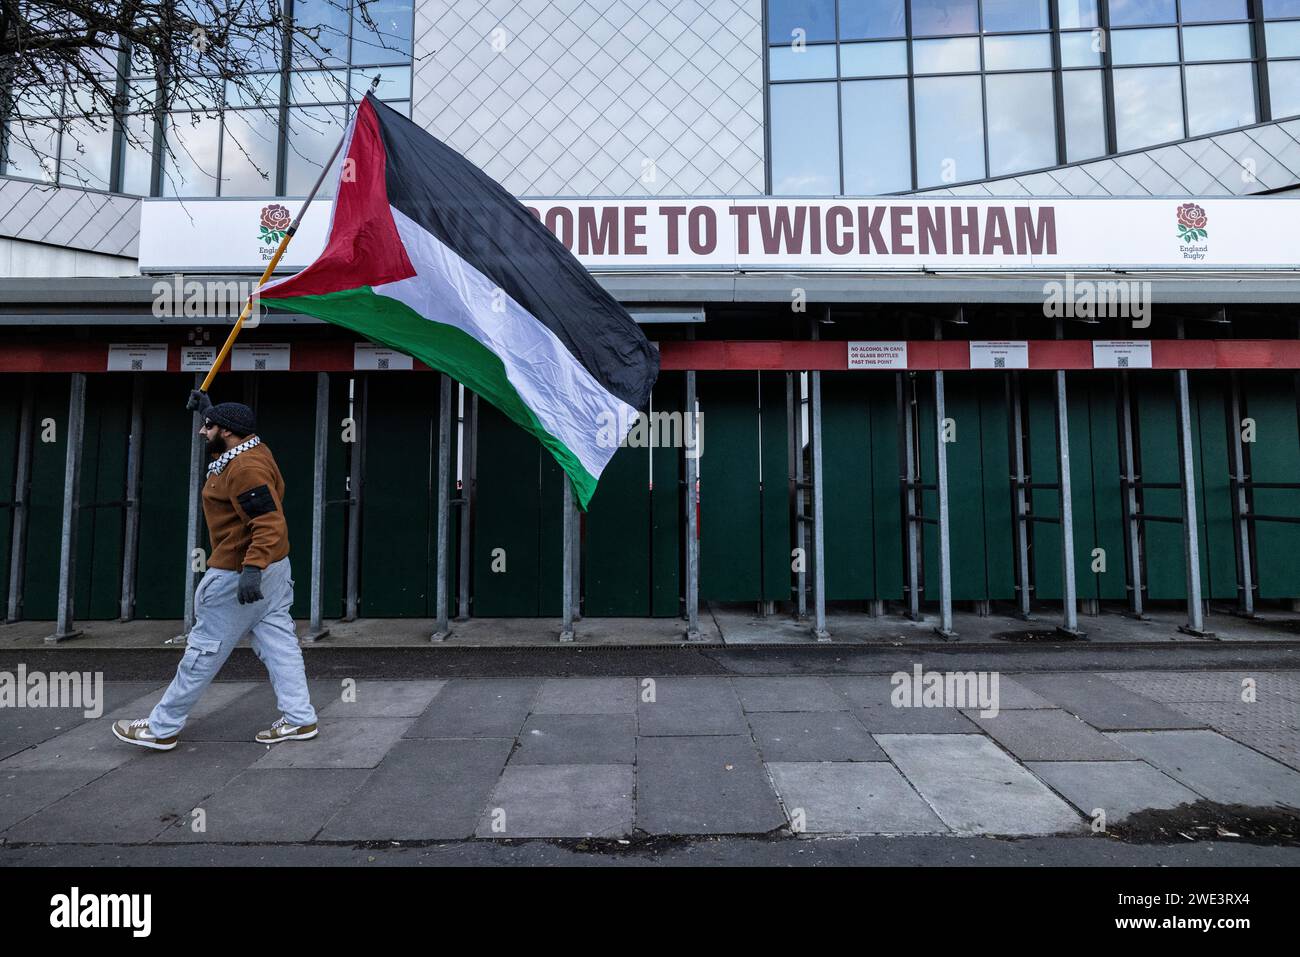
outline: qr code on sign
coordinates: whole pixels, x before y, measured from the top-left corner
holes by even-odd
[[[143,364],[143,360],[139,358],[132,358],[130,364],[131,371],[143,371],[144,366]]]
[[[993,368],[998,369],[1006,368],[1006,358],[1003,356],[996,356],[993,360]]]
[[[389,359],[386,357],[377,357],[377,370],[388,370],[389,366]]]
[[[266,371],[266,358],[254,358],[254,371]]]
[[[1129,357],[1125,356],[1118,356],[1117,359],[1117,368],[1129,368]]]

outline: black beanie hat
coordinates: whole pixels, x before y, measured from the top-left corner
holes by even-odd
[[[245,404],[234,402],[224,402],[210,406],[205,415],[206,420],[218,426],[229,430],[237,436],[242,437],[250,435],[256,431],[255,417],[252,409]]]

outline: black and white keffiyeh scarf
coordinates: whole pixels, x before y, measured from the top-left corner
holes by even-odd
[[[241,453],[260,444],[260,437],[254,436],[246,441],[228,450],[207,466],[208,476],[219,475],[230,462]]]

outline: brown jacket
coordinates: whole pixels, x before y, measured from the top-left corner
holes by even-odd
[[[202,490],[202,502],[212,548],[208,566],[237,571],[245,564],[264,568],[288,555],[289,545],[283,507],[284,482],[272,455],[264,443],[236,455],[219,474],[209,474]]]

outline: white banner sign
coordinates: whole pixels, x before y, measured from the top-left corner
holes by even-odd
[[[907,198],[808,199],[753,197],[614,200],[522,199],[523,204],[593,271],[628,269],[789,269],[865,271],[935,269],[1139,269],[1296,268],[1300,258],[1300,230],[1295,229],[1300,199],[1266,197],[1187,199],[978,199],[922,196]],[[261,273],[300,200],[154,200],[143,202],[139,257],[145,273],[240,271]],[[308,212],[281,263],[281,272],[294,272],[314,260],[323,247],[333,204],[319,199]],[[523,259],[527,245],[501,222],[484,222],[484,237],[495,239]]]
[[[848,369],[886,369],[907,370],[907,341],[883,342],[866,342],[852,341],[848,343]]]
[[[164,344],[110,344],[107,361],[107,371],[126,371],[130,372],[151,371],[166,371],[167,365],[168,346]]]
[[[1097,369],[1152,369],[1152,341],[1104,341],[1096,340],[1092,342],[1093,367]]]
[[[411,356],[389,348],[369,343],[356,343],[354,347],[354,371],[407,371],[413,369],[413,361]]]
[[[971,369],[1028,369],[1028,341],[970,341],[969,346],[969,363]]]
[[[290,367],[290,345],[286,343],[266,343],[243,345],[236,343],[231,349],[231,371],[288,371]]]
[[[181,347],[181,371],[208,372],[216,358],[217,350],[213,345],[203,347]]]

